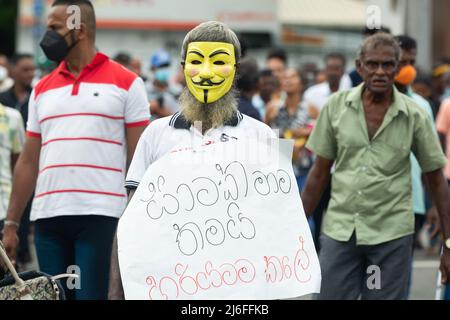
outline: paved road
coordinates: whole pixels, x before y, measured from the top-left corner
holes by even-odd
[[[430,257],[425,255],[423,251],[416,251],[413,266],[413,273],[412,286],[410,294],[410,300],[434,300],[435,298],[437,281],[437,274],[439,266],[439,256],[434,256]]]

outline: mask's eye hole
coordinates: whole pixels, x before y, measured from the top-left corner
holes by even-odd
[[[193,60],[192,59],[191,64],[197,65],[201,64],[201,61],[197,60]]]
[[[226,63],[223,61],[217,60],[219,61],[215,61],[214,64],[215,65],[223,65]]]

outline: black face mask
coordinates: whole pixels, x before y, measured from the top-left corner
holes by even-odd
[[[48,30],[40,43],[41,47],[48,59],[57,62],[64,60],[69,53],[72,48],[76,45],[78,41],[76,41],[73,32],[74,28],[67,33],[63,36],[53,30]],[[65,36],[72,32],[72,43],[69,47],[65,39]]]

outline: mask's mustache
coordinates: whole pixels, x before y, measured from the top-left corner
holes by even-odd
[[[197,82],[192,80],[192,81],[195,85],[206,86],[213,86],[222,84],[225,80],[223,80],[219,82],[214,82],[209,79],[202,79],[202,80]]]

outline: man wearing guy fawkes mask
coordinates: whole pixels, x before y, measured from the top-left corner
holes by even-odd
[[[126,178],[126,186],[132,197],[147,169],[151,164],[163,156],[179,148],[190,148],[211,143],[225,143],[231,140],[242,141],[247,138],[259,139],[276,138],[270,127],[261,122],[242,114],[238,111],[236,95],[233,89],[235,81],[236,70],[241,53],[240,43],[235,33],[224,24],[219,22],[210,21],[201,24],[189,32],[184,39],[181,52],[182,64],[187,86],[179,98],[181,110],[172,116],[161,118],[152,122],[143,133],[140,139]],[[121,281],[117,251],[117,242],[114,243],[110,279],[109,299],[125,299]]]

